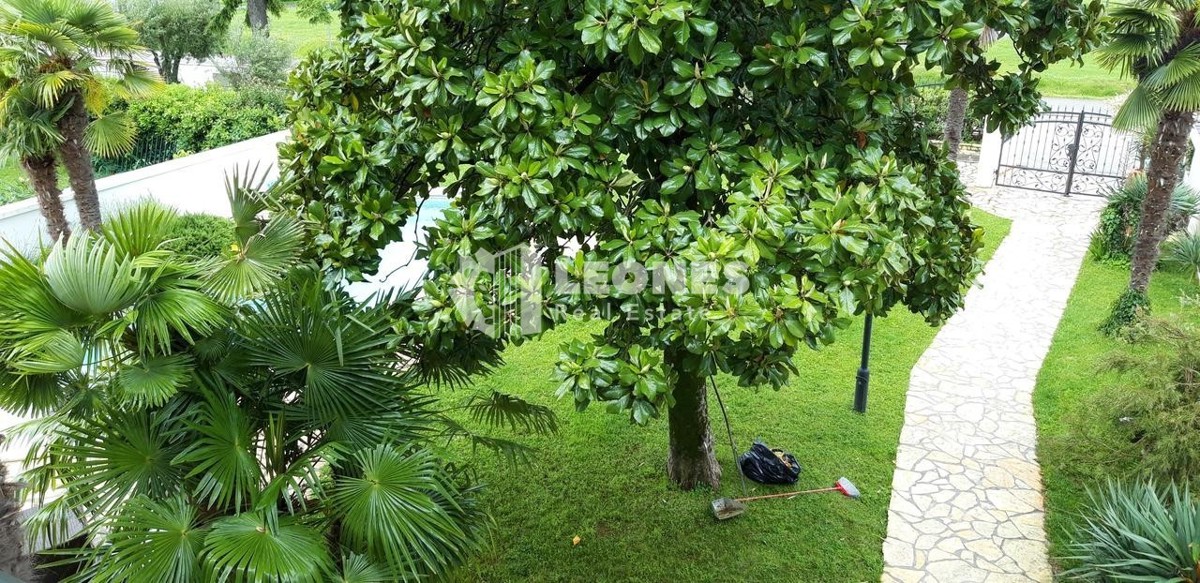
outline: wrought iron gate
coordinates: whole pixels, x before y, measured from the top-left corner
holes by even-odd
[[[1111,116],[1102,113],[1053,111],[1038,115],[1032,124],[1002,142],[996,185],[1070,195],[1074,194],[1102,196],[1112,187],[1120,186],[1137,162],[1138,142],[1135,136],[1111,128]]]

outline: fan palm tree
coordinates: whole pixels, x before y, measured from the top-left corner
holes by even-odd
[[[1130,287],[1117,304],[1127,308],[1148,305],[1146,291],[1160,252],[1160,245],[1168,234],[1165,224],[1171,197],[1179,180],[1179,171],[1194,121],[1194,113],[1200,109],[1200,3],[1195,0],[1137,0],[1109,8],[1113,28],[1109,43],[1099,51],[1101,63],[1137,80],[1137,84],[1114,118],[1114,128],[1153,132],[1147,176],[1149,188],[1142,204],[1142,213],[1132,256]],[[1132,315],[1114,313],[1113,321],[1126,320]]]
[[[54,112],[37,107],[33,100],[20,86],[0,68],[0,92],[4,93],[0,105],[0,158],[15,158],[29,178],[52,242],[70,236],[70,226],[64,212],[57,172],[58,165],[55,153],[63,139],[58,131]]]
[[[357,305],[344,292],[325,286],[316,270],[298,263],[304,233],[296,220],[280,216],[265,219],[251,173],[231,182],[237,244],[217,260],[170,251],[169,239],[175,213],[155,203],[144,203],[114,214],[98,232],[83,232],[55,245],[42,263],[11,252],[0,259],[0,285],[7,293],[0,310],[0,407],[37,418],[24,428],[35,443],[26,460],[28,491],[44,504],[28,525],[32,535],[63,541],[69,516],[82,520],[92,544],[73,554],[80,570],[73,581],[397,581],[437,576],[456,566],[482,543],[486,522],[467,477],[438,458],[430,448],[432,441],[465,434],[479,444],[506,450],[502,440],[475,435],[463,427],[468,418],[548,432],[554,428],[550,410],[504,396],[475,396],[460,407],[456,422],[424,386],[421,348],[394,325],[401,298],[388,297]],[[54,487],[66,491],[59,499],[46,501]]]
[[[32,99],[33,108],[16,108],[8,116],[24,111],[40,112],[53,121],[60,138],[56,152],[67,171],[83,227],[93,230],[100,226],[101,216],[91,156],[92,152],[105,156],[115,155],[128,151],[133,145],[134,127],[122,112],[105,112],[113,100],[144,96],[161,85],[158,77],[134,57],[143,50],[138,44],[137,34],[110,4],[102,0],[0,0],[0,66],[5,72],[4,102],[17,95]],[[111,73],[102,77],[105,67]]]

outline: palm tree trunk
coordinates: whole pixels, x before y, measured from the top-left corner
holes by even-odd
[[[1141,218],[1133,248],[1130,289],[1140,294],[1146,293],[1152,273],[1159,257],[1161,243],[1167,235],[1166,220],[1173,193],[1179,182],[1179,168],[1187,147],[1189,133],[1193,124],[1193,114],[1188,112],[1167,111],[1159,122],[1152,147],[1150,163],[1147,173],[1148,189],[1141,207]]]
[[[19,518],[20,505],[15,494],[15,486],[7,481],[7,469],[0,463],[0,573],[6,573],[22,581],[35,581],[31,559],[24,551],[24,537]],[[4,437],[0,435],[0,442],[4,441]]]
[[[61,197],[61,191],[58,185],[57,166],[56,160],[52,154],[47,154],[42,156],[27,156],[21,158],[20,163],[23,169],[29,178],[40,208],[41,213],[46,223],[49,236],[54,241],[69,238],[71,233],[69,224],[66,218]]]
[[[70,107],[65,115],[57,123],[64,140],[60,147],[61,158],[66,169],[82,225],[89,230],[99,229],[101,222],[101,215],[92,159],[84,140],[88,124],[88,114],[81,95],[77,92],[67,96],[71,101]]]
[[[956,161],[960,147],[969,95],[965,89],[957,87],[950,92],[944,124],[944,141],[950,161]]]
[[[705,378],[696,374],[685,364],[683,349],[668,349],[666,356],[667,363],[677,374],[677,379],[673,392],[675,403],[669,410],[668,417],[669,427],[668,478],[682,490],[691,490],[702,484],[718,488],[722,471],[715,458],[714,445],[708,414]]]
[[[268,26],[268,21],[267,0],[246,0],[247,16],[247,22],[252,32],[256,34],[269,35]]]

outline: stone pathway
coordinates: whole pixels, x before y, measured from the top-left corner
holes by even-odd
[[[894,477],[887,536],[884,545],[884,582],[974,583],[1052,581],[1043,523],[1043,505],[1031,395],[1041,366],[1079,270],[1101,206],[1100,200],[1005,189],[989,189],[973,194],[973,202],[985,210],[1014,220],[1012,230],[988,265],[979,285],[968,294],[965,310],[953,317],[935,338],[912,372]]]

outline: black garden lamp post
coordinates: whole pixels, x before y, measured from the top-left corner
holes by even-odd
[[[854,410],[859,413],[865,413],[868,391],[870,374],[869,367],[869,362],[872,330],[873,324],[873,315],[869,312],[866,317],[863,335],[861,359],[860,367],[857,372],[854,399]]]

